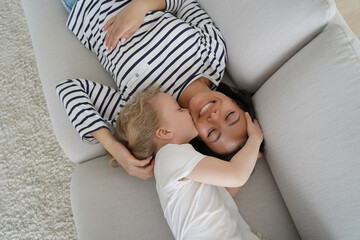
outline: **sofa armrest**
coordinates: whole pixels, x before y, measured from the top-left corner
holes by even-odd
[[[264,133],[267,159],[271,170],[302,239],[357,239],[360,234],[360,177],[359,173],[360,139],[360,43],[356,36],[346,28],[336,25],[332,25],[302,49],[285,64],[258,90],[254,97],[255,104]]]
[[[68,17],[68,13],[64,8],[59,0],[47,1],[49,0],[22,0],[31,36],[38,68],[50,116],[55,134],[62,148],[68,157],[74,162],[79,163],[105,154],[105,150],[100,144],[94,145],[87,144],[82,142],[79,136],[70,122],[62,105],[56,94],[55,86],[68,78],[83,78],[96,81],[111,86],[115,85],[110,75],[103,68],[94,54],[87,50],[65,26]]]

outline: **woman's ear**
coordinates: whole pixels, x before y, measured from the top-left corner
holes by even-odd
[[[156,132],[156,137],[160,139],[169,140],[173,138],[173,133],[170,131],[162,127],[161,127],[157,129]]]

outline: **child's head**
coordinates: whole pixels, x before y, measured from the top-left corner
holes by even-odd
[[[188,110],[180,107],[173,97],[168,94],[160,92],[158,89],[153,87],[146,90],[136,95],[135,100],[123,108],[117,120],[116,127],[117,139],[126,146],[137,159],[144,159],[155,154],[158,149],[164,145],[169,143],[180,144],[187,143],[198,134]]]

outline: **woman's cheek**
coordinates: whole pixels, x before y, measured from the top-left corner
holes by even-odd
[[[202,141],[205,141],[206,131],[204,126],[200,124],[195,124],[195,126],[198,132],[198,135]]]

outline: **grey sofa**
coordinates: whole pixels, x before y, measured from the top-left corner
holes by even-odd
[[[242,215],[254,232],[259,232],[271,239],[355,240],[360,238],[360,43],[348,27],[331,0],[244,0],[199,0],[200,4],[211,16],[223,33],[228,47],[228,66],[225,81],[238,87],[247,89],[255,93],[253,97],[259,119],[265,135],[265,157],[258,161],[254,173],[235,199]],[[143,181],[129,175],[122,169],[112,169],[109,165],[105,150],[99,145],[89,145],[82,142],[72,126],[55,92],[56,84],[68,78],[84,78],[114,86],[111,77],[101,66],[95,56],[82,46],[76,38],[65,26],[68,14],[58,0],[23,0],[24,7],[34,48],[41,80],[55,134],[63,150],[71,160],[77,164],[71,183],[71,203],[79,239],[174,239],[163,216],[156,192],[154,179]]]

